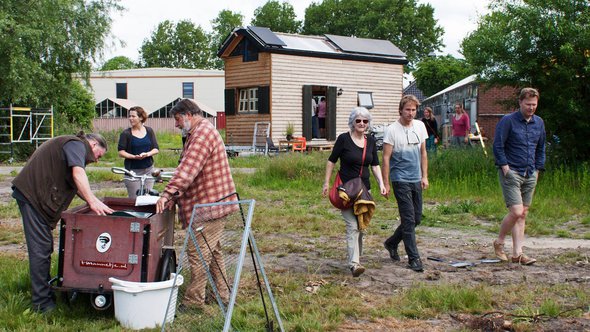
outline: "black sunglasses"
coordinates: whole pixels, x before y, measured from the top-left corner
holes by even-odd
[[[363,122],[364,124],[368,124],[369,120],[365,119],[356,119],[355,121],[357,124]]]

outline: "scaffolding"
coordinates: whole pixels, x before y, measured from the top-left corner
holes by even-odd
[[[53,107],[46,109],[23,107],[16,107],[11,104],[8,108],[0,108],[0,154],[4,155],[9,154],[8,163],[14,162],[14,143],[25,143],[34,144],[36,149],[45,141],[51,139],[54,135],[53,112]]]

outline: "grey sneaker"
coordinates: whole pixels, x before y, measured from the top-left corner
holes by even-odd
[[[424,271],[422,263],[420,258],[415,258],[417,259],[410,260],[408,266],[408,268],[416,272],[422,272]]]
[[[386,250],[387,250],[389,254],[391,259],[394,261],[400,261],[400,257],[397,251],[397,248],[389,246],[386,241],[385,243],[384,241],[384,246]]]

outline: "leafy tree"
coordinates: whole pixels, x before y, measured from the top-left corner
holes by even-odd
[[[473,74],[466,61],[462,59],[457,59],[450,55],[434,57],[428,57],[424,59],[417,64],[417,69],[413,72],[418,88],[423,92],[426,97],[434,94],[468,76]]]
[[[168,20],[160,23],[149,39],[144,40],[140,52],[142,66],[147,67],[191,68],[199,68],[203,69],[210,68],[211,64],[211,56],[209,51],[210,43],[210,37],[200,26],[196,26],[191,21],[185,20],[179,22],[175,24]]]
[[[61,107],[71,102],[69,98],[73,83],[74,74],[87,78],[92,68],[91,64],[100,54],[111,27],[110,12],[122,10],[115,0],[69,0],[59,1],[41,0],[37,1],[3,0],[0,4],[0,76],[0,103],[6,105],[10,103],[38,107],[47,107],[53,105],[56,113],[67,113],[66,116],[76,120],[87,121],[68,113],[70,108]]]
[[[234,13],[229,10],[222,10],[215,19],[211,21],[213,30],[211,41],[211,51],[212,67],[216,69],[223,69],[223,61],[217,56],[217,52],[225,40],[235,28],[243,26],[243,16],[239,13]]]
[[[491,5],[492,12],[481,19],[476,30],[466,37],[462,43],[463,53],[476,72],[484,79],[494,84],[520,86],[533,86],[540,90],[541,97],[537,114],[544,118],[548,132],[548,138],[558,137],[560,144],[554,144],[552,148],[563,153],[558,155],[567,160],[590,160],[590,154],[590,126],[590,122],[584,120],[590,105],[590,85],[588,84],[590,75],[590,5],[589,1],[565,0],[548,1],[540,0],[496,0]]]
[[[125,56],[116,56],[106,61],[100,69],[102,71],[117,70],[128,69],[132,69],[137,67],[137,66],[132,60]]]
[[[332,34],[365,38],[389,40],[405,52],[410,63],[406,71],[412,70],[413,64],[433,51],[440,50],[442,43],[441,39],[444,32],[443,28],[437,25],[433,15],[435,10],[428,4],[417,4],[417,0],[325,0],[320,3],[313,3],[306,9],[303,33],[313,35]]]
[[[70,81],[69,88],[66,96],[58,101],[55,107],[63,111],[56,116],[56,122],[62,128],[58,128],[58,132],[72,134],[77,130],[69,130],[73,123],[74,125],[74,129],[87,129],[91,128],[92,120],[94,118],[95,104],[93,95],[80,81]]]
[[[254,12],[254,17],[252,20],[251,25],[263,27],[267,27],[274,32],[297,33],[300,31],[302,23],[295,18],[297,18],[293,7],[290,3],[286,2],[281,3],[277,0],[269,0],[262,6],[257,8]]]

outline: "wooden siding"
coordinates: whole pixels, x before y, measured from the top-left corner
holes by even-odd
[[[226,120],[231,118],[231,121],[226,121],[226,135],[225,140],[228,145],[252,145],[254,130],[254,123],[259,122],[270,121],[270,114],[242,114],[235,116],[227,116]]]
[[[96,132],[120,131],[129,127],[129,120],[126,118],[97,118],[93,120],[93,130]],[[157,132],[176,132],[180,134],[180,130],[175,127],[173,118],[150,118],[146,121],[146,125],[150,127]],[[206,118],[216,126],[216,117]]]
[[[242,56],[236,56],[225,59],[225,71],[226,75],[225,84],[225,88],[243,88],[261,86],[269,86],[271,81],[270,73],[271,71],[270,54],[266,53],[259,53],[259,61],[245,62],[242,61]],[[271,121],[271,115],[267,114],[237,114],[232,116],[226,115],[226,142],[230,145],[251,145],[253,140],[254,122]],[[236,90],[235,98],[239,98],[239,94]],[[236,99],[236,112],[238,112]]]
[[[271,87],[272,101],[271,112],[273,121],[272,126],[273,132],[284,132],[288,121],[295,125],[295,135],[299,137],[302,133],[302,85],[329,86],[334,86],[338,89],[342,88],[343,92],[337,99],[336,134],[348,131],[348,118],[352,109],[357,106],[357,92],[372,92],[374,107],[371,111],[373,118],[373,124],[391,123],[399,117],[398,106],[402,93],[402,85],[403,65],[398,65],[358,61],[316,58],[279,54],[272,54],[272,83]]]
[[[225,88],[241,88],[255,86],[270,85],[271,78],[270,75],[270,70],[271,66],[269,53],[260,53],[258,61],[244,62],[242,60],[242,56],[236,56],[225,59]]]

